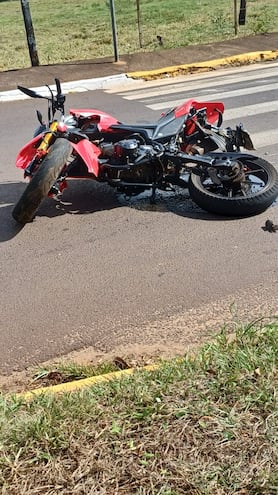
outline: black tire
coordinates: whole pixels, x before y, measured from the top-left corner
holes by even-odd
[[[72,151],[72,147],[68,141],[64,139],[57,139],[49,149],[48,153],[40,165],[37,171],[26,188],[20,199],[13,209],[12,215],[15,220],[21,224],[25,224],[32,221],[34,219],[36,212],[44,198],[46,198],[51,188],[55,183]]]
[[[209,177],[199,176],[192,174],[189,181],[189,188],[190,196],[196,204],[205,210],[219,215],[237,217],[249,216],[259,214],[265,210],[274,202],[278,195],[278,174],[276,169],[271,164],[264,160],[255,156],[251,158],[244,157],[239,160],[243,163],[246,173],[245,182],[249,188],[245,193],[238,192],[233,196],[229,197],[222,186],[217,187],[210,182]],[[262,181],[259,190],[253,190],[251,189],[258,186],[257,180]]]

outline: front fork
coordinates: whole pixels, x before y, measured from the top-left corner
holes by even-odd
[[[50,125],[49,129],[43,136],[40,144],[37,149],[36,153],[34,157],[25,169],[24,177],[32,177],[38,165],[42,160],[48,152],[49,148],[54,142],[54,135],[57,130],[59,125],[58,121],[53,121]]]

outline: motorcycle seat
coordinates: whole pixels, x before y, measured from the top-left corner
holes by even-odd
[[[109,127],[112,129],[118,131],[126,131],[129,135],[129,133],[136,134],[136,133],[141,135],[147,142],[151,141],[157,127],[157,123],[153,124],[132,125],[128,124],[114,124]]]
[[[111,128],[115,129],[132,130],[130,131],[141,129],[139,130],[151,129],[153,130],[157,127],[157,123],[145,124],[139,125],[141,124],[130,125],[132,124],[125,124],[121,123],[119,124],[114,124],[110,126]]]
[[[180,132],[184,123],[185,117],[184,115],[176,116],[174,111],[169,111],[169,112],[161,116],[157,122],[153,123],[141,124],[137,124],[133,125],[120,123],[114,124],[109,127],[115,130],[136,134],[137,133],[141,135],[145,139],[147,144],[150,144],[154,141],[167,142],[173,136]]]

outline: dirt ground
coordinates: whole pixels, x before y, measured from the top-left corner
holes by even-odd
[[[114,369],[119,370],[126,368],[139,367],[156,363],[164,359],[182,356],[193,352],[201,345],[209,341],[224,328],[231,336],[238,327],[256,320],[266,323],[277,320],[277,316],[270,316],[277,314],[277,299],[275,294],[269,299],[263,297],[265,291],[269,293],[268,288],[259,287],[250,290],[248,297],[252,302],[252,315],[246,308],[250,307],[246,302],[246,294],[239,291],[228,298],[208,303],[200,307],[192,308],[184,312],[148,323],[143,327],[133,330],[133,335],[138,335],[137,341],[126,344],[123,336],[118,338],[118,346],[109,351],[101,351],[91,347],[80,349],[47,362],[34,364],[33,366],[20,372],[16,372],[9,376],[0,376],[0,390],[3,394],[23,392],[40,387],[55,385],[69,380],[59,371],[64,363],[68,364],[97,366],[104,363],[114,364]],[[34,379],[39,370],[45,369],[50,370],[49,376],[38,379]],[[157,334],[164,335],[158,343]],[[266,305],[262,304],[262,300],[268,301]]]
[[[185,349],[184,344],[170,343],[165,343],[150,345],[136,344],[125,346],[120,346],[113,351],[109,352],[101,352],[92,347],[72,352],[59,358],[45,362],[8,376],[0,376],[0,393],[6,394],[19,393],[42,387],[47,387],[69,381],[66,375],[60,371],[60,367],[65,363],[74,363],[74,365],[82,365],[86,366],[90,365],[96,367],[104,363],[110,363],[115,366],[115,371],[130,368],[142,367],[151,364],[156,364],[162,359],[166,359],[184,355]],[[41,378],[37,379],[38,370],[46,368],[49,372]],[[199,345],[205,341],[204,337],[200,336],[199,341]],[[189,345],[187,350],[192,350],[193,346]]]

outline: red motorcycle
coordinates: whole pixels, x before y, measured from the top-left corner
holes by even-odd
[[[101,110],[85,109],[71,109],[69,115],[65,116],[64,109],[65,97],[62,93],[59,80],[55,78],[56,86],[55,94],[48,86],[50,96],[43,96],[30,89],[18,86],[21,91],[30,97],[48,99],[48,123],[43,122],[41,113],[37,110],[37,115],[40,125],[33,139],[20,150],[16,159],[16,166],[24,170],[24,177],[31,179],[12,213],[15,220],[22,224],[32,221],[44,197],[60,195],[67,186],[67,180],[71,178],[88,178],[107,183],[118,191],[129,196],[138,194],[147,189],[151,190],[150,201],[155,202],[155,190],[172,190],[177,186],[189,189],[191,198],[204,210],[222,215],[236,217],[248,216],[260,213],[270,206],[278,195],[278,175],[276,169],[267,161],[247,153],[240,152],[241,146],[249,150],[254,149],[250,136],[239,124],[236,129],[222,128],[224,105],[219,102],[198,102],[192,99],[162,115],[158,122],[145,125],[124,124]],[[57,111],[61,114],[59,119],[54,118]]]

